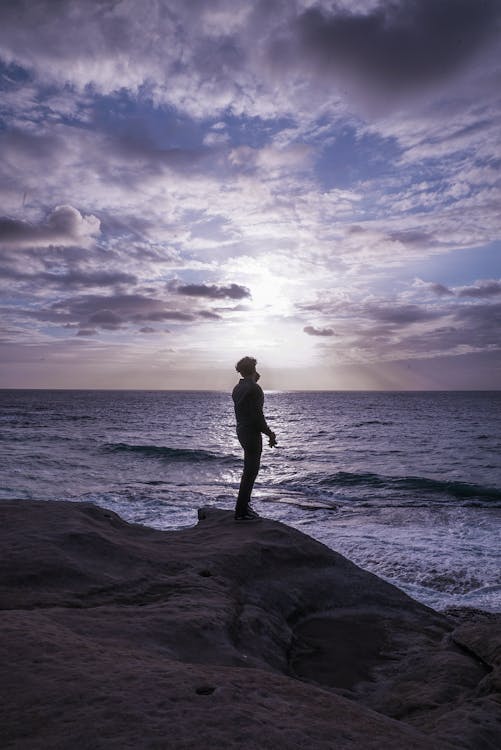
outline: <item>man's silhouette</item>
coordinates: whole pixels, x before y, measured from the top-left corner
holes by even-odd
[[[236,365],[236,370],[243,376],[233,390],[232,395],[234,404],[237,426],[237,436],[244,450],[244,466],[235,511],[235,519],[244,521],[258,519],[258,515],[250,506],[250,498],[254,483],[259,470],[262,450],[262,432],[269,437],[270,448],[276,445],[276,434],[268,427],[263,413],[264,395],[262,389],[257,383],[260,376],[256,369],[256,358],[244,357]]]

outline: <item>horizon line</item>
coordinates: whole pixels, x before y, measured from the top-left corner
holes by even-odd
[[[365,389],[361,388],[350,389],[346,388],[288,388],[284,389],[262,388],[268,393],[388,393],[501,393],[501,388],[388,388],[384,389],[370,388]],[[69,387],[53,387],[43,386],[39,387],[19,386],[0,386],[0,391],[50,391],[73,392],[157,392],[161,393],[168,392],[219,393],[228,393],[232,386],[227,389],[219,388],[144,388],[104,387],[75,388]]]

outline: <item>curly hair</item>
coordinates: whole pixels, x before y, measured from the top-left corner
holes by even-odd
[[[248,356],[245,356],[236,363],[235,368],[243,377],[251,376],[255,372],[257,361],[256,359]]]

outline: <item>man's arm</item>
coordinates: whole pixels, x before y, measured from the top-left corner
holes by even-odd
[[[264,394],[260,386],[256,384],[256,407],[258,426],[260,431],[268,436],[270,448],[276,446],[276,434],[271,430],[266,421],[263,410],[264,400]]]

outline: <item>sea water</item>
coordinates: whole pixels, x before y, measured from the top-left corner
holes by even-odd
[[[501,392],[266,392],[265,413],[278,439],[277,449],[264,448],[261,469],[252,498],[258,513],[296,527],[433,607],[466,606],[501,612]],[[209,505],[233,509],[242,467],[242,453],[235,434],[231,394],[219,392],[153,391],[49,391],[4,390],[0,392],[0,499],[54,499],[93,502],[112,509],[127,520],[162,529],[174,529],[195,524],[197,507]]]

